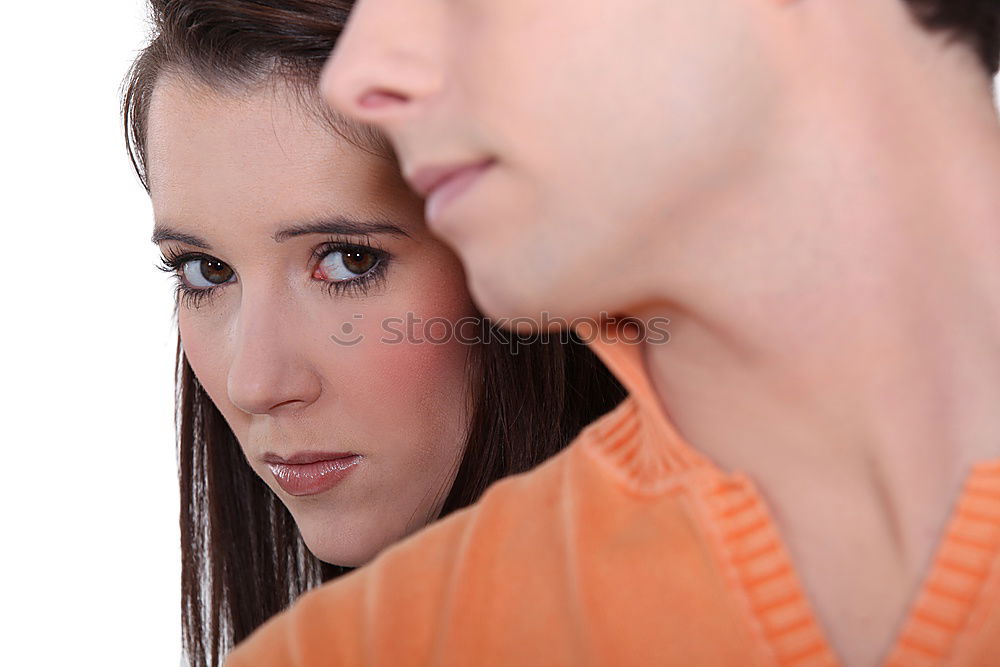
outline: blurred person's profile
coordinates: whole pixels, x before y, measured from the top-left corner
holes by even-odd
[[[525,475],[499,481],[473,506],[408,538],[347,578],[309,594],[232,652],[231,665],[544,665],[987,665],[1000,653],[1000,171],[1000,130],[991,89],[1000,54],[1000,3],[990,0],[360,0],[323,74],[322,91],[334,110],[385,133],[411,186],[425,198],[427,223],[463,260],[473,298],[488,316],[590,318],[601,312],[671,321],[669,344],[627,341],[620,323],[578,329],[630,390],[630,398],[545,464]]]

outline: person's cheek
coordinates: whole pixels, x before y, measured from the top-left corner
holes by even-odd
[[[366,325],[363,340],[349,350],[352,382],[340,390],[353,392],[351,402],[357,411],[367,416],[367,421],[386,436],[385,448],[399,451],[403,446],[410,449],[404,454],[420,459],[442,455],[441,445],[456,444],[464,430],[467,359],[471,348],[453,336],[453,319],[386,316],[376,326]]]
[[[225,359],[224,340],[217,334],[213,335],[211,322],[182,313],[178,318],[178,329],[181,339],[184,355],[198,380],[215,404],[222,410],[227,402],[225,393],[227,369]]]
[[[469,348],[454,340],[426,339],[418,329],[409,339],[398,342],[377,343],[366,350],[367,358],[365,364],[369,371],[377,392],[383,396],[394,396],[402,412],[396,417],[403,421],[409,421],[404,416],[410,412],[437,420],[446,416],[438,413],[442,409],[451,413],[450,403],[464,387],[466,363]]]
[[[197,314],[193,315],[182,312],[178,316],[178,329],[185,357],[200,384],[212,402],[225,419],[242,447],[248,423],[249,416],[232,403],[228,393],[229,362],[231,358],[231,351],[228,346],[229,340],[226,336],[226,329],[217,319]]]

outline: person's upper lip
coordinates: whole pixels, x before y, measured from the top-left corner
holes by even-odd
[[[434,190],[458,174],[468,169],[480,168],[488,165],[494,161],[490,159],[482,159],[482,160],[439,166],[418,167],[408,171],[405,177],[407,181],[416,192],[426,199]]]
[[[303,451],[284,458],[280,455],[270,452],[266,453],[261,459],[266,463],[271,464],[294,465],[302,465],[356,456],[354,452],[337,452]]]

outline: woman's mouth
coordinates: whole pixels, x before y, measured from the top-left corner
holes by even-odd
[[[322,493],[330,489],[347,476],[362,460],[361,455],[350,453],[305,452],[286,458],[273,454],[266,454],[263,458],[279,486],[288,494],[294,496],[304,496]]]

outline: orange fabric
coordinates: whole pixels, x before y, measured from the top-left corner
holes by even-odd
[[[306,595],[288,611],[269,621],[230,655],[228,667],[351,665],[708,665],[829,665],[838,664],[807,602],[769,511],[748,477],[724,473],[682,441],[663,413],[645,371],[639,346],[612,340],[591,345],[631,392],[627,401],[585,430],[570,447],[531,472],[495,483],[475,506],[456,513],[389,549],[371,564]],[[885,665],[1000,665],[1000,461],[981,463],[973,468],[931,570]]]

